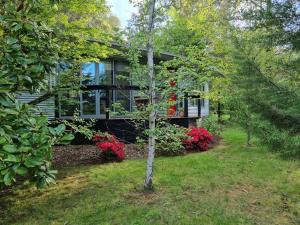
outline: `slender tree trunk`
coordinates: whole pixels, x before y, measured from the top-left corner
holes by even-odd
[[[150,96],[150,105],[152,108],[149,117],[149,127],[150,133],[149,131],[148,150],[148,155],[147,162],[146,177],[144,185],[144,188],[148,190],[152,190],[153,188],[153,166],[155,151],[155,137],[154,133],[156,124],[156,119],[155,98],[156,94],[155,93],[155,83],[154,62],[153,57],[154,53],[153,44],[153,33],[152,35],[154,24],[154,16],[156,0],[151,0],[149,7],[149,23],[147,51],[147,56],[148,68],[150,84],[149,90]]]

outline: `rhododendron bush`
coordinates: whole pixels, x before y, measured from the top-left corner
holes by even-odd
[[[213,137],[211,133],[204,128],[192,128],[187,134],[188,138],[187,139],[182,141],[187,151],[207,151],[209,147],[209,144],[213,141]]]
[[[114,135],[111,135],[107,133],[96,133],[93,137],[93,141],[94,141],[96,145],[102,153],[105,160],[112,161],[110,160],[117,161],[121,161],[125,158],[125,154],[124,147],[125,147],[124,143],[120,142]]]

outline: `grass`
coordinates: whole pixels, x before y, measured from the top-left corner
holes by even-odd
[[[140,160],[102,165],[67,168],[60,172],[58,184],[44,190],[35,190],[34,188],[18,189],[11,195],[2,198],[0,204],[1,209],[0,216],[0,224],[45,225],[49,224],[70,225],[110,225],[117,224],[133,225],[162,224],[179,225],[242,224],[300,224],[300,162],[282,160],[277,156],[268,152],[262,147],[248,147],[244,145],[246,136],[244,132],[235,128],[225,129],[223,144],[209,152],[178,157],[156,159],[155,166],[155,193],[145,193],[141,191],[145,170],[145,160]]]

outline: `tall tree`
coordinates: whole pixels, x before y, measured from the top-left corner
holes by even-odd
[[[232,92],[229,96],[232,101],[237,101],[236,95],[240,97],[237,105],[236,110],[247,109],[247,115],[252,115],[252,117],[244,117],[239,124],[247,126],[247,122],[252,121],[253,130],[261,136],[266,136],[262,141],[270,145],[273,150],[280,151],[283,155],[290,156],[299,156],[299,134],[300,126],[299,122],[300,114],[299,84],[300,80],[299,74],[299,27],[300,21],[298,5],[297,1],[241,1],[231,12],[231,26],[228,33],[231,49],[228,55],[232,62],[234,68],[229,76]],[[239,107],[242,103],[243,107]]]
[[[154,60],[153,32],[155,12],[156,0],[151,0],[149,4],[149,10],[148,17],[149,15],[148,32],[147,55],[147,61],[150,84],[149,87],[150,99],[150,103],[151,105],[155,105],[156,97],[155,88],[156,90],[155,83]],[[152,189],[153,187],[153,166],[155,150],[155,137],[154,135],[156,119],[156,109],[157,108],[153,107],[150,113],[149,118],[149,127],[150,131],[148,145],[148,151],[147,166],[145,182],[144,187],[147,189]]]
[[[146,49],[147,59],[147,68],[141,67],[143,71],[140,70],[141,73],[147,75],[147,79],[143,78],[143,80],[148,80],[142,86],[148,90],[146,94],[149,101],[146,112],[148,116],[149,127],[148,138],[148,154],[146,172],[146,176],[144,184],[144,188],[148,190],[153,189],[153,168],[155,152],[155,133],[157,112],[159,107],[156,101],[157,99],[156,92],[158,88],[156,84],[157,78],[154,61],[154,51],[158,52],[159,50],[156,45],[155,40],[155,35],[159,27],[165,20],[167,15],[166,13],[171,1],[159,0],[145,0],[143,1],[136,1],[135,3],[138,8],[138,14],[133,16],[132,23],[130,27],[129,38],[130,43],[133,47],[140,50],[144,48]],[[140,77],[141,74],[135,73]]]
[[[240,11],[242,16],[243,27],[235,27],[235,33],[232,37],[234,47],[232,53],[237,72],[233,84],[240,90],[245,102],[253,112],[260,115],[261,125],[264,121],[271,124],[275,127],[271,131],[264,127],[266,136],[273,136],[266,133],[287,133],[289,144],[283,144],[287,142],[282,141],[282,145],[277,144],[277,149],[281,149],[282,153],[299,155],[299,151],[295,151],[298,143],[300,126],[299,122],[300,114],[299,84],[300,80],[299,73],[300,70],[299,63],[300,56],[299,51],[299,28],[300,22],[298,1],[251,1],[247,7]],[[257,131],[264,132],[258,127]],[[295,149],[291,151],[287,148]],[[293,142],[294,146],[289,145]]]

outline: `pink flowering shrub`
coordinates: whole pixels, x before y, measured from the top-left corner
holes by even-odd
[[[188,138],[182,141],[182,142],[184,146],[187,151],[207,151],[209,147],[209,145],[213,140],[213,136],[211,135],[209,131],[208,131],[204,128],[192,128],[187,134]]]
[[[111,135],[107,133],[98,133],[93,136],[93,141],[102,153],[105,160],[112,161],[110,160],[117,161],[121,161],[125,158],[125,154],[124,147],[125,147],[124,143],[120,142],[114,135]]]

